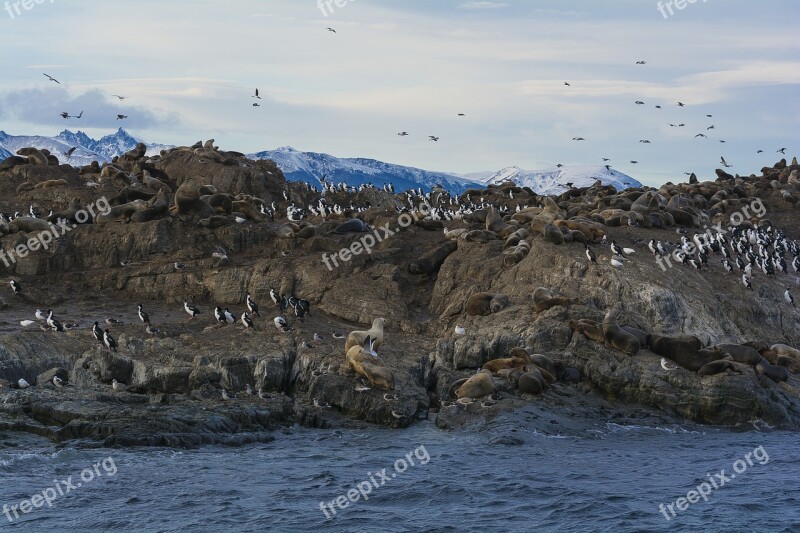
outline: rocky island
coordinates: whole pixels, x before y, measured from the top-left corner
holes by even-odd
[[[146,157],[144,144],[104,165],[66,166],[48,152],[27,147],[0,163],[0,235],[3,287],[0,297],[0,431],[32,433],[55,441],[104,446],[238,444],[272,439],[276,429],[293,424],[320,427],[379,425],[400,428],[429,417],[444,429],[468,426],[532,403],[546,413],[542,425],[573,417],[614,417],[640,413],[660,419],[746,427],[755,421],[793,430],[800,426],[800,317],[792,299],[800,266],[796,204],[800,194],[797,159],[783,160],[753,176],[735,176],[718,169],[715,179],[622,190],[600,183],[545,197],[509,182],[455,196],[438,187],[429,193],[323,183],[323,190],[287,180],[275,164],[217,148],[211,140]]]

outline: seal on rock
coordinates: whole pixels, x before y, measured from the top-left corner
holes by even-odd
[[[467,379],[455,392],[457,398],[479,398],[487,396],[495,392],[495,388],[492,379],[490,370],[482,370]]]
[[[605,337],[601,325],[595,321],[587,319],[580,319],[577,321],[569,321],[569,327],[575,331],[584,335],[589,340],[599,343],[605,343]]]
[[[466,311],[469,316],[483,316],[498,312],[507,306],[509,302],[508,296],[500,294],[495,294],[483,292],[474,294],[469,297],[466,303]]]
[[[770,364],[767,360],[762,358],[755,366],[756,372],[760,375],[765,376],[775,382],[786,381],[788,380],[788,372],[787,368]]]
[[[394,378],[393,374],[386,366],[382,359],[378,355],[373,355],[375,347],[372,339],[368,337],[364,339],[364,344],[355,345],[349,348],[346,353],[346,362],[351,369],[358,374],[366,377],[372,387],[382,390],[390,390],[394,389]]]
[[[734,344],[719,344],[714,347],[719,349],[730,355],[734,361],[753,366],[757,365],[762,359],[762,358],[758,351],[752,347]]]
[[[725,358],[724,360],[715,360],[704,365],[697,371],[700,376],[708,376],[718,374],[730,370],[741,373],[741,371],[734,366],[734,362]]]
[[[609,309],[606,313],[602,325],[604,337],[607,345],[623,352],[631,356],[636,355],[641,347],[637,337],[622,329],[617,322],[616,317],[616,311]]]

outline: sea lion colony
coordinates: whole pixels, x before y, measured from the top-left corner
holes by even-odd
[[[99,255],[72,267],[74,279],[87,280],[87,270],[118,269],[138,272],[154,282],[131,284],[127,273],[114,274],[117,292],[98,281],[89,287],[124,302],[139,293],[189,313],[190,322],[206,320],[278,343],[287,338],[294,347],[292,385],[305,370],[315,377],[348,378],[360,397],[394,389],[405,407],[358,415],[366,420],[404,426],[421,412],[444,405],[475,413],[474,399],[486,398],[477,410],[503,408],[505,398],[543,394],[553,385],[580,382],[597,392],[643,372],[685,392],[718,386],[715,380],[733,379],[738,392],[752,390],[743,380],[782,390],[782,399],[797,412],[799,352],[787,344],[797,344],[797,316],[791,294],[800,262],[795,228],[789,226],[800,191],[797,159],[763,168],[761,176],[732,176],[719,169],[715,180],[621,190],[599,183],[546,198],[508,183],[454,196],[443,190],[394,192],[391,188],[322,183],[322,191],[306,184],[287,183],[272,162],[247,160],[241,153],[221,151],[210,141],[146,157],[143,144],[101,167],[95,163],[78,169],[58,164],[48,152],[29,148],[0,163],[0,179],[7,193],[0,201],[2,246],[8,251],[53,221],[74,221],[77,210],[104,194],[110,208],[61,239]],[[31,253],[27,261],[1,265],[14,288],[7,305],[24,324],[97,342],[83,355],[137,359],[133,347],[143,337],[172,338],[173,324],[154,324],[139,306],[140,327],[115,339],[106,328],[97,333],[97,316],[70,316],[66,326],[44,311],[33,316],[49,273],[72,268],[58,259],[60,247]],[[642,298],[629,290],[634,280],[662,272],[668,285],[676,278],[725,289],[733,299],[780,316],[781,327],[774,327],[772,318],[746,332],[769,332],[760,338],[730,338],[743,326],[731,327],[721,315],[714,324],[691,324],[691,332],[668,322],[668,311],[655,305],[647,317],[640,312]],[[340,265],[315,286],[303,279],[323,269],[320,255],[348,245],[370,230],[395,227],[374,249]],[[291,389],[286,377],[273,378],[268,364],[260,360],[237,381],[224,376],[203,383],[206,392],[248,389],[260,392]],[[437,339],[427,355],[424,383],[412,383],[406,375],[410,367],[383,351],[404,336]],[[680,410],[644,392],[627,398],[704,421],[724,423],[753,414],[718,416],[726,402]],[[373,327],[327,338],[306,326],[312,304],[328,316]],[[98,382],[128,384],[127,392],[167,392],[133,373],[127,363],[93,378]],[[181,250],[162,241],[158,260],[142,251],[177,233],[192,234],[184,262],[171,260]],[[326,388],[309,383],[305,402],[353,411]],[[0,367],[7,389],[35,377],[22,361]],[[136,247],[118,240],[137,227],[149,228]],[[256,301],[272,301],[279,316],[261,318]],[[270,262],[258,275],[236,263],[251,265],[266,253]],[[93,251],[85,234],[96,236],[105,228],[112,233]],[[210,280],[228,276],[238,280],[220,290],[209,290]],[[631,364],[634,373],[621,378],[612,374],[620,364]],[[229,247],[216,246],[210,257],[199,247],[228,239]],[[677,259],[669,269],[656,268],[655,257]],[[414,223],[405,231],[397,227],[397,217],[406,214]],[[525,323],[526,334],[508,332],[513,323]],[[678,365],[650,368],[662,356]],[[67,382],[75,374],[49,368]],[[334,341],[324,356],[312,350]],[[176,390],[188,392],[197,384],[183,382]],[[800,416],[789,415],[778,423],[796,423]],[[742,209],[758,202],[765,212]],[[450,334],[456,322],[465,334]]]

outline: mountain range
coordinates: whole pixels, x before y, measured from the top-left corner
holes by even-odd
[[[300,151],[288,146],[277,149],[246,154],[253,159],[272,159],[290,181],[300,181],[319,186],[322,179],[333,182],[345,182],[353,187],[370,182],[378,187],[391,183],[396,192],[418,187],[428,191],[438,184],[453,193],[459,194],[470,188],[483,188],[490,184],[512,182],[522,187],[529,187],[538,194],[561,194],[569,182],[576,187],[590,186],[599,178],[604,185],[610,184],[620,189],[642,186],[637,180],[610,167],[591,165],[572,165],[542,170],[524,170],[513,165],[496,172],[484,172],[465,174],[431,171],[364,158],[339,158],[328,154]],[[84,133],[65,130],[54,137],[38,136],[14,136],[0,130],[0,161],[23,147],[34,147],[48,150],[62,162],[77,166],[87,165],[95,160],[102,164],[134,148],[139,140],[120,127],[116,132],[95,140]],[[146,143],[148,155],[154,155],[173,146],[160,144]],[[65,153],[72,147],[77,148],[68,159]]]

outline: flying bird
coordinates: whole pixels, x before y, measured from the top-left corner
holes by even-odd
[[[69,116],[68,112],[63,112],[59,115],[63,117],[62,118],[66,119],[70,118],[70,114]]]
[[[62,154],[68,158],[66,159],[70,159],[72,154],[74,153],[77,148],[77,146],[75,147],[71,147],[71,148]]]
[[[646,103],[642,101],[637,101],[639,100],[635,101],[635,104],[639,105],[643,105]]]
[[[466,115],[463,113],[458,113],[458,116],[462,116],[462,117]]]
[[[567,86],[571,86],[568,82],[564,82],[564,85]]]
[[[725,157],[721,157],[721,163],[723,166],[727,168],[733,166],[729,164],[728,164],[724,158]]]
[[[117,120],[120,120],[128,118],[128,116],[127,115],[117,114],[116,116]]]
[[[582,137],[573,137],[572,140],[575,141],[583,141],[586,139]]]
[[[636,61],[637,66],[638,65],[642,65],[646,64],[646,61],[642,60],[638,61]]]
[[[116,97],[120,100],[123,100],[127,98],[126,96],[119,95],[113,94],[110,96]]]
[[[429,139],[435,142],[437,142],[439,139],[439,137],[430,135],[432,136],[429,136]]]
[[[679,107],[683,107],[686,105],[681,102],[677,102],[677,104]]]
[[[54,82],[58,84],[60,84],[60,82],[56,79],[45,73],[42,74],[47,77],[49,80]]]
[[[397,133],[398,136],[407,136],[409,135],[408,132],[404,131]]]
[[[785,155],[785,152],[786,148],[782,148],[776,151],[778,152],[775,153],[780,153]]]
[[[259,92],[258,88],[255,89],[255,93],[252,97],[259,99],[261,99],[260,95],[259,97]]]
[[[329,27],[326,27],[327,31],[335,33],[338,33],[333,28]]]
[[[638,164],[638,161],[634,160],[631,160],[630,163],[633,164]]]
[[[695,134],[695,138],[700,137],[706,138],[708,137],[704,134],[700,133],[696,135]]]

